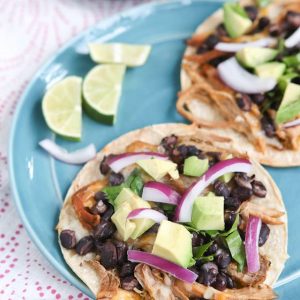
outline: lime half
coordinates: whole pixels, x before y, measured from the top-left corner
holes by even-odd
[[[151,49],[151,45],[137,45],[129,44],[113,43],[109,44],[91,43],[89,45],[90,53],[92,60],[98,63],[117,63],[124,64],[130,67],[134,67],[143,65],[146,61],[150,53]]]
[[[122,88],[122,83],[126,68],[126,66],[120,64],[118,65],[106,64],[95,66],[89,73],[88,73],[84,80],[83,85],[83,95],[84,99],[83,104],[84,109],[89,116],[98,121],[103,123],[110,124],[114,124]]]
[[[82,81],[81,77],[69,76],[55,84],[47,90],[42,101],[42,111],[48,127],[55,133],[67,139],[79,141],[81,137],[82,107],[81,109],[81,89]]]

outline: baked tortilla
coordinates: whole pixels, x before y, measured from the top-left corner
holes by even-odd
[[[215,81],[212,77],[216,74],[212,72],[211,78],[206,78],[200,75],[196,70],[197,64],[184,58],[196,54],[197,47],[188,46],[185,51],[182,62],[181,69],[181,86],[182,90],[177,104],[178,111],[186,118],[192,122],[200,126],[212,129],[214,133],[224,136],[230,139],[230,143],[236,147],[241,152],[247,151],[251,157],[256,158],[260,163],[271,166],[277,167],[300,166],[300,151],[295,149],[289,149],[283,145],[275,138],[270,138],[265,135],[260,125],[260,114],[256,105],[252,105],[251,111],[247,112],[242,111],[238,106],[230,88],[228,88],[218,79]],[[296,0],[275,0],[266,8],[260,10],[261,16],[268,16],[272,21],[280,16],[290,7],[300,12],[300,3]],[[204,21],[196,30],[194,36],[208,36],[223,20],[223,10],[221,8]],[[282,134],[291,137],[292,142],[296,144],[299,140],[300,130],[300,126],[295,126],[284,130],[280,129]],[[255,5],[255,1],[249,0],[240,1],[242,5]],[[257,40],[265,35],[258,33],[252,36]],[[237,42],[243,42],[243,37],[237,38]]]
[[[163,137],[173,134],[183,138],[188,144],[189,140],[192,144],[199,145],[199,148],[208,151],[227,151],[231,150],[231,145],[226,138],[223,138],[213,135],[208,131],[204,129],[200,129],[195,126],[180,124],[162,124],[148,127],[130,132],[118,138],[110,143],[101,150],[94,159],[88,162],[77,175],[75,179],[72,183],[67,193],[59,218],[59,222],[57,226],[58,233],[65,229],[70,229],[75,231],[77,240],[89,234],[89,231],[82,226],[73,207],[71,200],[71,196],[82,187],[104,177],[99,171],[99,165],[105,155],[122,153],[126,152],[126,147],[134,142],[142,142],[157,145],[159,145]],[[70,267],[74,272],[91,290],[98,299],[142,299],[142,296],[134,292],[129,292],[119,288],[117,293],[112,297],[108,294],[101,294],[101,288],[106,285],[110,277],[113,273],[104,269],[96,259],[95,253],[89,253],[83,256],[78,255],[74,250],[70,250],[63,248],[60,243],[61,250],[65,260]],[[270,236],[264,246],[260,247],[260,253],[270,259],[271,265],[267,273],[266,279],[264,283],[271,286],[275,283],[283,268],[287,257],[287,217],[286,214],[279,218],[284,224],[275,226],[270,225]],[[283,212],[286,212],[279,189],[265,169],[261,166],[253,159],[251,159],[257,179],[263,182],[268,192],[265,199],[252,196],[251,202],[261,204],[267,207],[276,209]],[[144,265],[139,265],[140,269],[148,267]],[[204,286],[197,283],[197,288]],[[166,297],[160,299],[176,299]],[[213,293],[217,291],[210,287]],[[229,151],[236,155],[235,151]],[[242,297],[238,299],[248,299]],[[225,298],[228,299],[237,299],[235,298]],[[179,282],[178,286],[183,283]]]

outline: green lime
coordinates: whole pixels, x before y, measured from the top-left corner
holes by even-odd
[[[117,112],[119,100],[121,95],[122,83],[126,68],[125,65],[102,64],[95,67],[88,73],[84,80],[83,85],[83,98],[84,96],[83,105],[84,109],[88,115],[89,115],[94,119],[100,122],[108,124],[113,124],[115,121],[115,117]]]
[[[129,44],[113,43],[109,44],[91,43],[89,45],[90,53],[92,60],[98,63],[117,63],[124,64],[130,67],[134,67],[143,65],[146,61],[150,53],[151,49],[151,45],[137,45]]]
[[[42,111],[46,122],[49,128],[55,133],[67,139],[79,141],[81,137],[82,107],[81,109],[81,90],[82,80],[80,77],[70,76],[56,83],[47,90],[42,101]]]

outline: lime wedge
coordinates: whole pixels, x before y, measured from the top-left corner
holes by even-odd
[[[45,94],[42,101],[42,111],[46,122],[49,128],[55,133],[67,139],[79,141],[81,137],[81,121],[82,117],[81,98],[81,90],[82,80],[80,77],[70,76],[53,85]]]
[[[94,43],[89,44],[90,53],[92,60],[98,63],[119,63],[124,64],[131,67],[141,66],[145,63],[150,53],[151,49],[151,45],[137,45],[116,43],[106,44]]]
[[[103,65],[99,65],[93,68],[87,75],[84,80],[83,85],[83,107],[87,114],[91,117],[97,121],[108,124],[114,124],[122,88],[122,81],[125,73],[126,67],[125,65],[120,65],[105,64]]]

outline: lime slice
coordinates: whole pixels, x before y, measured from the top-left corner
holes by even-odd
[[[126,67],[125,65],[115,65],[107,64],[105,65],[99,65],[93,68],[87,75],[84,80],[83,85],[83,94],[84,98],[83,105],[84,109],[89,116],[98,121],[103,123],[110,124],[114,124],[122,87],[122,81],[125,73]]]
[[[89,45],[90,53],[92,60],[98,63],[119,63],[124,64],[131,67],[141,66],[145,63],[150,53],[151,49],[151,45],[138,45],[115,43],[109,44],[91,43]]]
[[[82,80],[80,77],[70,76],[53,85],[46,93],[42,101],[42,111],[47,124],[50,129],[57,134],[67,139],[79,141],[81,137],[81,121],[82,117],[81,98],[81,90]]]

